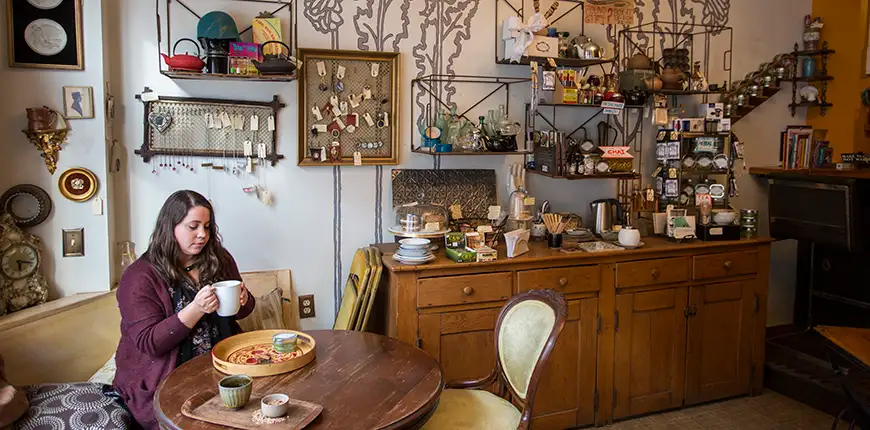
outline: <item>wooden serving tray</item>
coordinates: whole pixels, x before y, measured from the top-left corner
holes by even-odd
[[[219,371],[226,374],[245,374],[252,377],[270,376],[289,372],[300,368],[308,364],[316,357],[316,341],[310,336],[301,332],[290,330],[259,330],[240,334],[224,339],[214,346],[212,352],[213,366]],[[301,355],[281,363],[247,364],[236,364],[228,361],[231,354],[243,348],[263,344],[271,345],[273,335],[288,332],[298,334],[297,348],[303,353]]]
[[[284,421],[280,422],[258,424],[252,418],[254,413],[260,409],[260,401],[266,395],[258,393],[253,393],[248,403],[241,409],[232,410],[224,406],[219,395],[216,391],[206,391],[195,395],[186,400],[181,409],[182,414],[190,418],[216,424],[240,429],[265,428],[287,430],[295,430],[302,429],[312,422],[323,410],[321,405],[294,399],[289,399],[289,409]]]

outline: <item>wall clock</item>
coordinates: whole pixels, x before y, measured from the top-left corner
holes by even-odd
[[[45,221],[52,209],[52,201],[46,192],[42,189],[34,185],[26,184],[21,184],[13,187],[6,191],[0,198],[0,208],[4,214],[8,214],[16,225],[21,228],[29,228],[40,224]]]
[[[25,67],[84,70],[83,54],[82,21],[81,15],[82,0],[7,0],[7,30],[9,63],[10,67]]]
[[[47,302],[48,292],[47,281],[41,273],[42,251],[41,240],[36,236],[23,231],[17,227],[13,219],[8,213],[0,217],[0,315]]]
[[[62,195],[71,201],[82,202],[87,201],[95,195],[98,189],[98,184],[96,176],[90,171],[83,168],[72,168],[64,172],[60,177],[58,185]]]

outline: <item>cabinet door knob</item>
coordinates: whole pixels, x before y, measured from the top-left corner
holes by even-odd
[[[463,294],[469,296],[473,294],[474,293],[474,289],[472,287],[468,286],[463,288]]]
[[[725,261],[723,265],[724,269],[729,270],[732,268],[732,262],[730,261]]]
[[[653,279],[657,279],[659,277],[660,273],[660,272],[657,268],[653,268],[651,272],[651,275]]]
[[[568,282],[567,278],[563,277],[561,278],[560,278],[558,282],[559,282],[560,286],[564,287],[565,286],[569,283]]]

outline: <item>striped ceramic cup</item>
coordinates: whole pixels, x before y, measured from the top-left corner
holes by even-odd
[[[239,409],[245,406],[248,402],[252,393],[252,385],[253,379],[247,375],[240,374],[227,376],[220,380],[218,385],[221,399],[225,406],[231,409]]]

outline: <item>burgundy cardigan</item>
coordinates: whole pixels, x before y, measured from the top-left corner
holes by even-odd
[[[138,423],[147,429],[158,429],[153,406],[154,395],[159,384],[178,366],[179,346],[191,331],[180,320],[174,310],[174,304],[168,290],[168,284],[149,261],[144,257],[138,259],[124,271],[117,292],[117,296],[121,317],[121,336],[116,355],[116,374],[113,384]],[[225,274],[222,280],[242,280],[234,259],[230,258],[231,264],[223,270]],[[239,311],[237,318],[242,319],[248,316],[254,308],[255,300],[249,293],[248,301]]]

